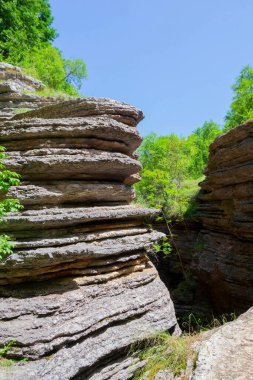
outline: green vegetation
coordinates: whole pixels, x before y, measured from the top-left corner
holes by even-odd
[[[52,42],[57,36],[56,30],[52,26],[53,18],[48,0],[6,0],[0,2],[0,60],[23,67],[25,73],[43,81],[48,88],[63,92],[73,96],[77,96],[83,79],[87,77],[86,64],[80,59],[65,59],[60,51],[56,48],[52,46]]]
[[[168,369],[172,372],[174,376],[182,376],[182,379],[188,379],[186,373],[187,363],[189,359],[192,361],[192,369],[195,369],[198,354],[195,345],[203,339],[203,333],[209,330],[219,327],[228,322],[235,320],[236,316],[234,313],[226,314],[216,317],[208,317],[205,315],[190,313],[180,320],[183,333],[181,336],[172,336],[166,332],[161,332],[154,335],[137,345],[132,346],[130,353],[135,355],[141,360],[145,360],[146,364],[141,369],[136,371],[132,380],[141,380],[145,375],[148,380],[154,380],[156,375],[159,371]]]
[[[239,76],[232,87],[234,94],[230,108],[225,117],[225,124],[224,129],[212,121],[205,122],[202,127],[196,129],[188,138],[180,137],[173,133],[166,136],[158,136],[154,133],[147,135],[139,149],[139,157],[143,167],[141,174],[142,178],[141,182],[135,185],[137,195],[136,202],[149,207],[159,208],[163,210],[166,218],[180,218],[184,215],[193,215],[196,207],[196,195],[198,191],[198,184],[203,178],[203,171],[207,164],[208,160],[209,146],[216,137],[220,134],[227,131],[253,117],[253,68],[249,66],[245,66],[241,71]]]
[[[225,118],[225,126],[224,130],[227,131],[253,117],[253,68],[248,65],[243,68],[240,73],[235,83],[232,87],[234,94],[232,102]]]
[[[207,163],[209,144],[223,131],[215,122],[205,122],[202,127],[195,130],[188,138],[180,137],[174,134],[163,136],[158,136],[154,133],[147,135],[139,149],[139,158],[142,164],[143,168],[141,173],[142,181],[136,184],[135,187],[137,194],[136,202],[151,207],[162,208],[166,216],[172,217],[181,216],[186,213],[194,213],[194,199],[198,190],[198,183],[202,178],[203,174],[203,170]]]
[[[184,372],[187,366],[187,361],[190,357],[195,364],[197,357],[197,355],[193,348],[193,344],[200,338],[196,335],[172,336],[167,332],[157,334],[146,341],[144,348],[137,350],[133,348],[139,358],[147,361],[146,365],[135,373],[133,380],[141,380],[145,374],[148,380],[153,380],[156,374],[161,370],[170,369],[173,374],[177,376]]]
[[[14,340],[12,340],[6,344],[0,351],[0,367],[8,367],[14,364],[15,362],[14,360],[10,359],[8,359],[4,357],[5,355],[14,344],[15,346],[16,341]]]
[[[9,171],[10,170],[5,170],[4,160],[5,160],[7,156],[4,152],[4,148],[0,146],[0,206],[0,223],[6,213],[11,212],[16,212],[23,208],[22,207],[17,199],[5,199],[4,196],[8,190],[10,186],[17,186],[19,183],[19,177],[20,177],[17,173]],[[6,258],[12,251],[12,245],[9,237],[5,235],[0,235],[0,260]]]

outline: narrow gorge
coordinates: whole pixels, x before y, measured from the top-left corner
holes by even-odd
[[[144,116],[141,110],[116,100],[86,97],[66,100],[58,97],[38,95],[37,91],[43,89],[43,83],[23,74],[20,68],[0,62],[0,145],[6,148],[8,156],[5,161],[7,169],[21,174],[21,183],[17,186],[11,186],[7,194],[1,193],[1,198],[18,198],[23,206],[22,212],[10,212],[0,223],[0,235],[9,235],[13,242],[13,252],[0,262],[0,346],[6,358],[11,360],[11,366],[0,366],[0,380],[129,380],[147,363],[133,354],[133,347],[139,346],[157,333],[166,332],[179,337],[181,331],[176,318],[173,301],[179,318],[185,313],[199,312],[243,314],[236,320],[208,332],[195,347],[196,354],[188,372],[189,359],[179,376],[169,370],[157,375],[154,380],[226,380],[249,379],[252,372],[252,334],[253,274],[252,249],[253,231],[252,204],[253,120],[249,121],[216,138],[211,145],[208,165],[198,195],[196,213],[186,220],[172,224],[172,243],[180,255],[180,267],[178,256],[172,256],[157,270],[152,262],[154,248],[168,231],[157,219],[161,211],[131,204],[135,196],[133,185],[140,180],[141,167],[136,150],[142,142],[137,126]],[[197,281],[197,297],[185,285],[180,289],[180,281],[186,279],[186,274]],[[179,283],[179,288],[173,289],[173,283]]]

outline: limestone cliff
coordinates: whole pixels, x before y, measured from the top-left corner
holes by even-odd
[[[55,104],[7,118],[1,122],[0,144],[8,149],[7,166],[23,175],[20,186],[11,188],[7,196],[20,198],[25,210],[18,214],[10,214],[0,225],[0,233],[6,233],[15,239],[15,251],[4,261],[0,263],[0,347],[14,339],[16,344],[7,352],[9,357],[15,359],[27,358],[27,361],[7,368],[0,368],[0,379],[41,379],[45,380],[84,379],[96,380],[115,379],[128,379],[140,363],[128,355],[130,345],[160,330],[178,331],[173,305],[168,292],[146,254],[163,234],[150,230],[146,222],[155,215],[156,211],[129,205],[134,196],[131,186],[138,178],[139,164],[134,153],[141,141],[135,125],[143,118],[143,113],[134,107],[108,99],[83,98]]]

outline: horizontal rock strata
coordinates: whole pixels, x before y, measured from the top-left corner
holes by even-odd
[[[252,291],[253,281],[253,219],[252,214],[253,208],[252,204],[253,192],[252,182],[253,174],[253,122],[250,121],[217,138],[210,147],[210,154],[208,166],[206,172],[206,180],[201,183],[202,190],[199,196],[200,201],[198,215],[203,225],[199,238],[199,251],[195,258],[195,267],[200,277],[211,289],[213,301],[218,311],[222,312],[241,311],[247,310],[253,303],[253,295]]]
[[[14,339],[16,344],[8,351],[7,357],[18,360],[27,358],[27,362],[15,365],[7,369],[0,369],[0,379],[23,379],[61,380],[68,379],[130,379],[133,373],[142,363],[128,355],[131,345],[161,330],[168,330],[175,334],[179,332],[172,303],[169,294],[147,256],[153,245],[164,234],[148,229],[149,220],[155,216],[157,211],[128,205],[135,195],[130,185],[137,180],[140,167],[135,151],[141,140],[135,126],[143,117],[142,112],[131,106],[106,99],[86,99],[66,102],[42,109],[36,113],[30,112],[1,123],[0,145],[6,146],[8,151],[7,166],[23,175],[19,186],[11,188],[6,196],[19,198],[24,207],[22,212],[9,214],[0,225],[0,234],[9,234],[13,239],[14,249],[12,254],[0,263],[0,346]]]
[[[57,99],[50,97],[42,97],[34,94],[37,90],[41,90],[45,87],[42,82],[24,74],[20,68],[6,63],[0,63],[0,120],[4,120],[9,119],[18,113],[22,113],[40,107],[52,104],[53,102],[57,102]]]

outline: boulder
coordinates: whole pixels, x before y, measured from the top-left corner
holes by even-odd
[[[253,357],[253,307],[243,314],[236,320],[226,324],[217,329],[213,330],[208,333],[198,349],[198,359],[192,380],[222,380],[226,379],[235,380],[247,380],[252,378],[253,368],[252,355]]]

